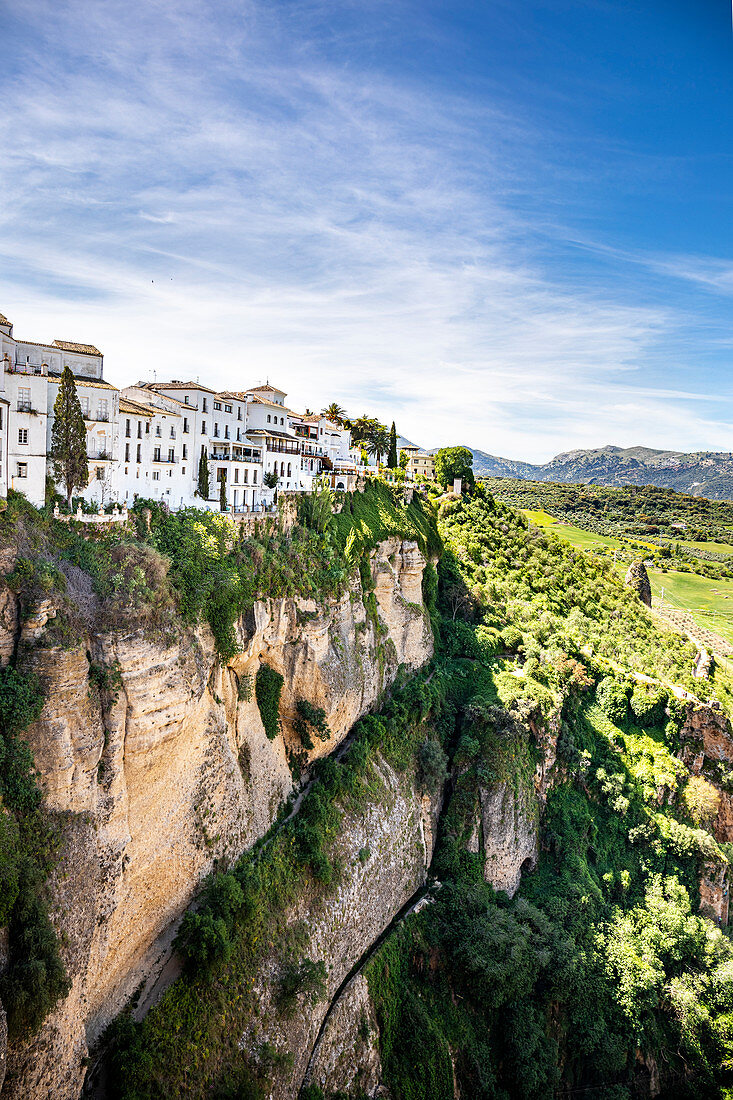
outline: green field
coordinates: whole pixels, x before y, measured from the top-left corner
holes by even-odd
[[[648,571],[655,601],[663,599],[666,606],[689,612],[699,625],[716,632],[733,645],[733,579],[713,579],[671,570],[666,572],[651,567]],[[619,540],[585,531],[580,528],[558,522],[545,511],[523,510],[523,514],[535,525],[547,528],[579,549],[592,550],[601,547],[629,550]],[[712,543],[689,544],[703,549],[733,551],[731,545]],[[627,562],[619,561],[616,566],[620,574],[624,575],[627,569]],[[636,545],[645,545],[639,541]]]

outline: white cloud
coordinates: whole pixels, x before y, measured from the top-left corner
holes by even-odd
[[[321,406],[331,400],[396,421],[401,433],[429,445],[462,441],[492,452],[539,460],[568,447],[612,442],[692,447],[722,446],[729,430],[679,378],[651,386],[643,366],[679,323],[673,311],[615,290],[606,297],[548,271],[536,224],[523,219],[511,197],[531,158],[532,130],[509,115],[371,71],[328,63],[303,24],[303,8],[189,4],[21,5],[43,63],[43,80],[30,64],[4,88],[5,115],[13,119],[13,140],[1,170],[0,307],[28,339],[62,337],[93,341],[105,351],[107,376],[120,385],[147,376],[195,377],[228,389],[270,376],[289,392],[293,405]],[[388,10],[374,4],[375,19]]]

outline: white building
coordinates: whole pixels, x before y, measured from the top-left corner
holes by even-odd
[[[276,491],[297,492],[310,490],[314,478],[327,472],[334,488],[353,488],[361,454],[352,447],[349,431],[319,415],[299,415],[285,405],[286,393],[268,383],[241,392],[217,391],[193,381],[142,382],[119,391],[103,379],[103,356],[95,346],[58,340],[46,344],[15,339],[12,324],[0,313],[0,494],[6,495],[8,487],[19,490],[36,506],[44,505],[54,406],[63,370],[68,366],[73,374],[87,430],[89,481],[82,494],[91,504],[132,503],[139,498],[161,500],[173,510],[190,505],[232,511],[259,510],[272,504]],[[208,459],[209,482],[204,494],[199,496],[199,467],[202,454]],[[277,488],[264,484],[277,476]]]

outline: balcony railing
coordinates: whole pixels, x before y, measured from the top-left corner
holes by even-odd
[[[291,442],[272,442],[268,440],[267,445],[268,452],[294,454],[300,454],[300,446],[299,442],[289,443]]]
[[[160,457],[153,456],[153,463],[173,464],[179,461],[177,457],[166,457],[158,456]]]
[[[88,453],[89,460],[97,461],[100,460],[105,460],[107,461],[112,459],[112,455],[109,451],[105,450],[99,451],[93,451]]]
[[[32,405],[31,401],[25,400],[18,400],[16,408],[17,412],[22,412],[29,413],[33,411]]]
[[[89,411],[83,411],[83,417],[85,421],[94,423],[99,422],[109,422],[109,413],[98,413],[94,415]]]

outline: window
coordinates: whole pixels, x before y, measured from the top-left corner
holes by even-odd
[[[125,446],[125,461],[128,462],[130,461],[130,445],[128,442]]]
[[[138,439],[142,438],[142,422],[138,421],[137,426],[137,437]]]
[[[172,425],[170,429],[170,436],[171,440],[176,438],[176,434],[175,427]]]
[[[26,411],[31,411],[31,391],[30,387],[19,387],[18,390],[17,407],[17,411],[23,412]],[[20,476],[27,476],[25,475],[17,475]]]
[[[188,434],[189,430],[188,422],[188,418],[184,417],[183,426],[183,432],[184,434]]]
[[[230,413],[232,412],[232,405],[228,404],[225,404],[224,409],[225,412]]]
[[[174,462],[175,454],[174,449],[169,447],[168,452],[168,460],[170,463]]]
[[[238,407],[237,414],[237,416],[238,420],[242,421],[242,411],[241,407]]]
[[[158,471],[154,471],[152,476],[154,481],[159,481],[160,477],[160,472]]]
[[[203,421],[202,424],[201,431],[202,435],[206,435],[207,434],[207,430],[206,421]]]
[[[203,398],[202,409],[203,413],[208,411],[208,407],[207,400],[206,398]]]
[[[84,419],[90,419],[90,408],[89,397],[80,397],[80,403]]]
[[[160,446],[156,446],[154,449],[153,461],[157,462],[161,462],[161,450]]]
[[[235,466],[234,473],[234,482],[237,483],[239,482],[239,468]]]
[[[213,434],[215,438],[219,438],[219,429],[218,422],[214,422],[214,430]]]
[[[0,430],[2,430],[3,426],[3,408],[1,404],[0,406]]]
[[[221,411],[222,407],[221,403],[222,402],[214,401],[214,410],[217,411]]]
[[[150,432],[150,421],[146,421],[145,426],[145,434],[149,434]]]
[[[291,463],[288,463],[287,470],[287,476],[289,479],[292,475],[291,470]]]
[[[105,422],[109,420],[108,403],[108,399],[103,399],[98,402],[97,413],[97,420],[100,421]]]
[[[184,404],[189,404],[189,395],[185,395],[184,398]]]
[[[257,471],[256,468],[253,472],[253,484],[257,485]]]
[[[187,446],[185,443],[182,448],[182,457],[185,461],[187,458]]]
[[[243,478],[243,483],[246,484],[248,483],[248,474],[249,472],[247,468],[244,469]]]
[[[285,463],[281,461],[281,465],[280,472],[281,476],[284,476],[285,472]]]
[[[284,425],[284,419],[282,416],[280,419],[280,424],[281,426]]]
[[[157,423],[155,434],[157,438],[161,438],[162,432],[161,425]]]
[[[104,476],[104,467],[96,467],[95,472],[96,479],[99,481],[102,481]]]
[[[137,445],[136,457],[136,461],[137,463],[141,463],[141,444]]]
[[[267,416],[267,423],[271,423],[271,417],[269,413]]]
[[[127,438],[131,438],[131,423],[130,419],[126,419],[126,430],[125,434]]]
[[[17,477],[22,478],[27,478],[27,463],[23,462],[17,462]]]
[[[22,445],[27,445],[28,441],[28,429],[20,428],[18,431],[18,443]]]
[[[224,434],[225,439],[229,439],[230,437],[229,430],[229,426],[225,424],[225,436]]]

